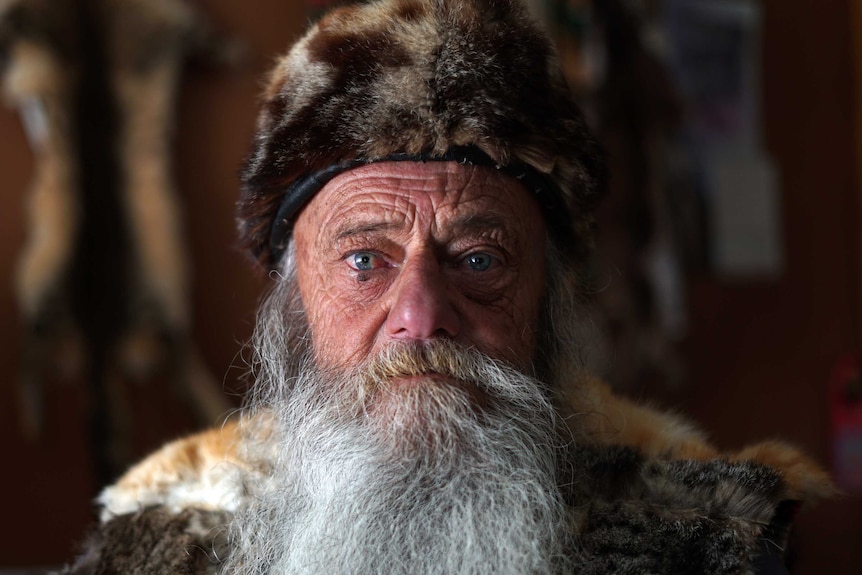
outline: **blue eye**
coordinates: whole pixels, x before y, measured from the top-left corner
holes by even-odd
[[[374,269],[376,256],[370,252],[359,252],[347,258],[352,261],[352,267],[361,271],[370,271]]]
[[[354,269],[363,272],[368,272],[373,271],[385,265],[385,262],[380,256],[373,252],[356,252],[355,254],[351,254],[346,258],[347,264]]]
[[[475,253],[467,256],[466,261],[472,271],[485,271],[489,269],[493,261],[492,257],[490,255],[483,253]]]

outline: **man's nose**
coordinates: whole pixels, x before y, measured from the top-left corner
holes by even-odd
[[[406,261],[403,265],[395,283],[392,287],[392,302],[386,322],[387,333],[395,339],[414,340],[428,340],[440,337],[454,338],[460,333],[461,319],[450,299],[447,279],[439,262],[430,255]]]

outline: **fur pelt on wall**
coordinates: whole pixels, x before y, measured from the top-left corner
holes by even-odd
[[[26,331],[21,379],[22,417],[25,431],[33,438],[42,432],[41,398],[43,382],[58,363],[72,376],[85,380],[91,391],[91,440],[97,448],[97,477],[106,482],[128,464],[130,410],[124,399],[123,381],[146,378],[163,369],[206,423],[229,407],[191,349],[189,338],[188,261],[182,236],[181,213],[170,172],[173,107],[180,73],[187,57],[210,42],[211,33],[183,0],[3,0],[0,4],[0,51],[3,57],[3,88],[8,101],[21,109],[36,158],[36,172],[28,204],[30,234],[18,265],[17,292]]]

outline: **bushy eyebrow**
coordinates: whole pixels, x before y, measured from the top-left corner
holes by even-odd
[[[457,218],[452,222],[453,228],[459,232],[486,233],[493,231],[502,232],[505,237],[511,234],[511,227],[505,218],[492,213],[484,213],[482,214],[472,214]]]
[[[360,223],[350,222],[346,222],[342,225],[338,226],[335,231],[335,239],[336,241],[355,236],[390,230],[399,226],[392,222],[366,222]]]
[[[482,213],[480,214],[468,214],[456,218],[448,224],[456,234],[485,235],[491,233],[498,233],[505,237],[511,236],[511,222],[505,218],[492,213]],[[381,221],[355,222],[347,221],[338,226],[334,233],[334,242],[358,236],[366,236],[401,228],[400,224],[396,222]]]

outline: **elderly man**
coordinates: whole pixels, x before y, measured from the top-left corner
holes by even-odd
[[[311,29],[271,72],[239,208],[242,238],[261,266],[274,272],[275,286],[260,311],[253,345],[256,383],[241,421],[167,446],[137,466],[101,495],[102,523],[71,573],[753,573],[774,567],[797,503],[829,493],[829,479],[791,447],[769,442],[727,456],[717,454],[694,428],[676,418],[620,399],[583,370],[588,320],[579,311],[578,273],[590,246],[592,210],[603,181],[601,156],[572,101],[548,42],[513,0],[386,0],[332,12]]]

